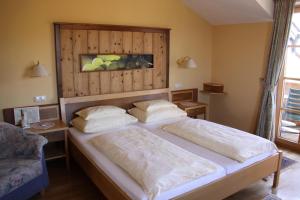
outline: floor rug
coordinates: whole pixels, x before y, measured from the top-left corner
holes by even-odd
[[[270,194],[268,195],[261,200],[280,200],[282,199],[273,194]]]
[[[294,160],[287,157],[283,156],[281,165],[281,169],[284,169],[298,162]]]

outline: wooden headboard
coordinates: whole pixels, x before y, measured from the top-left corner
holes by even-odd
[[[55,33],[55,46],[57,74],[57,85],[58,97],[61,98],[107,94],[157,89],[164,88],[168,88],[169,76],[169,35],[170,29],[166,28],[137,27],[131,26],[108,25],[92,24],[59,23],[54,23]],[[99,54],[153,54],[153,68],[125,70],[89,72],[81,72],[80,67],[80,55],[83,54]]]
[[[112,105],[117,106],[123,108],[127,110],[133,107],[133,103],[136,102],[145,100],[164,99],[169,100],[169,89],[167,88],[165,89],[147,90],[113,94],[99,95],[82,97],[62,98],[60,100],[61,114],[62,120],[68,124],[74,117],[76,112],[83,108],[100,105]]]

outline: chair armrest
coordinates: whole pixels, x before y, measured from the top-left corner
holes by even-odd
[[[35,159],[41,159],[43,154],[43,146],[48,142],[46,138],[42,136],[33,134],[24,134],[23,141],[17,146],[16,147],[15,156],[18,157],[28,158]]]
[[[37,159],[41,159],[42,157],[42,150],[43,146],[47,143],[47,139],[39,135],[31,134],[26,133],[24,130],[13,125],[4,122],[0,122],[0,159],[3,158],[17,157]]]

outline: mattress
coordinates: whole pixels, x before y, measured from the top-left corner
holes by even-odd
[[[221,166],[226,170],[226,174],[230,174],[238,171],[257,162],[262,160],[275,154],[276,154],[276,151],[273,151],[267,152],[251,158],[242,163],[236,161],[210,150],[193,143],[177,136],[173,134],[167,132],[161,129],[161,126],[171,123],[173,123],[177,121],[184,120],[185,117],[186,116],[172,119],[164,120],[159,122],[147,123],[138,123],[138,126],[140,126],[149,130],[153,133],[179,146],[189,151],[202,157],[212,161]]]
[[[109,176],[131,199],[136,200],[146,200],[148,199],[142,188],[123,170],[111,161],[100,152],[90,143],[90,139],[100,134],[85,134],[74,128],[70,128],[69,131],[70,132],[69,136],[72,141],[83,154],[92,162],[98,167],[105,172],[105,174]],[[185,184],[179,186],[168,191],[164,192],[156,198],[157,200],[170,199],[214,181],[223,177],[226,175],[225,169],[219,165],[216,172],[199,178],[195,180]]]

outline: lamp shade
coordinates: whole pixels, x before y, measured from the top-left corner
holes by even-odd
[[[39,62],[34,66],[33,67],[31,73],[31,77],[43,77],[48,76],[48,72],[45,67],[45,66],[41,64]]]
[[[181,67],[188,68],[197,68],[198,66],[194,59],[191,58],[187,56],[186,56],[184,57],[183,57],[177,60],[177,64]]]
[[[194,59],[191,58],[187,60],[185,66],[186,64],[186,68],[197,68],[197,65]]]

